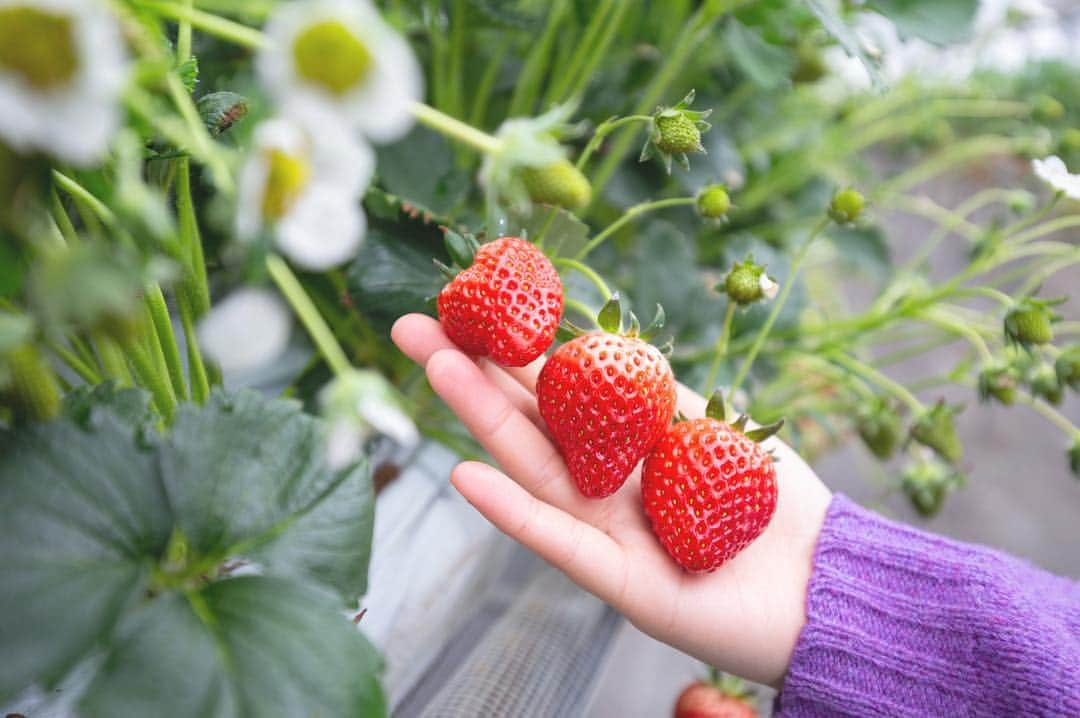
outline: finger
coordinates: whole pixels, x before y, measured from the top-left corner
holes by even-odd
[[[505,367],[501,367],[485,357],[476,361],[483,372],[511,401],[516,407],[546,435],[547,429],[540,415],[535,394],[520,384]]]
[[[459,418],[469,431],[506,471],[528,491],[542,500],[564,507],[571,506],[578,497],[560,456],[554,446],[526,416],[516,409],[513,404],[471,360],[457,350],[442,350],[434,354],[428,362],[427,375],[433,388]]]
[[[625,590],[628,565],[624,552],[612,538],[598,529],[535,497],[497,470],[480,462],[463,462],[454,471],[450,480],[467,501],[504,533],[531,549],[585,589],[607,602],[617,604]]]

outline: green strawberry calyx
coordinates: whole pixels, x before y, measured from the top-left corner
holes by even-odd
[[[655,317],[646,327],[642,328],[639,320],[632,311],[624,312],[618,291],[615,291],[599,311],[595,319],[596,325],[606,333],[629,337],[636,337],[648,342],[662,329],[666,321],[666,314],[662,306],[657,303]],[[566,341],[585,334],[590,331],[564,319],[560,325],[557,336],[560,341]],[[665,354],[670,352],[670,341],[659,347]]]

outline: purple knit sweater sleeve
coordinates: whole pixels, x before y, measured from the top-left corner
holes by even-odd
[[[1080,583],[1049,574],[997,551],[939,537],[884,519],[837,494],[831,504],[817,545],[807,599],[808,621],[797,642],[789,672],[777,702],[779,718],[808,718],[848,716],[987,716],[1060,716],[1080,718]]]

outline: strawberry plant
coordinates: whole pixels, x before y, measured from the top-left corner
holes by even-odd
[[[1072,65],[1050,58],[1018,69],[1001,36],[1034,19],[1019,9],[997,24],[974,20],[976,3],[953,0],[847,3],[792,0],[635,3],[618,0],[403,0],[6,0],[0,3],[0,494],[9,519],[0,548],[0,705],[13,711],[45,695],[86,716],[384,715],[378,652],[342,614],[360,610],[370,552],[374,493],[368,465],[376,439],[410,449],[424,436],[471,457],[481,450],[389,340],[389,325],[410,311],[438,316],[447,338],[473,355],[520,372],[539,370],[537,410],[579,491],[601,508],[643,466],[642,516],[675,561],[693,573],[717,568],[764,530],[777,499],[762,429],[713,417],[680,422],[677,382],[772,427],[810,461],[850,443],[887,468],[881,489],[928,517],[980,490],[979,454],[963,447],[979,411],[1034,412],[1052,427],[1059,454],[1045,473],[1080,473],[1080,344],[1074,290],[1080,261],[1080,98]]]

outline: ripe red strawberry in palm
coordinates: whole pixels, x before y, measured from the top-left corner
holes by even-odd
[[[679,696],[674,709],[674,718],[758,718],[758,713],[748,699],[748,693],[738,689],[734,692],[727,691],[722,682],[701,680],[689,685]]]
[[[487,356],[503,366],[524,366],[542,355],[553,342],[563,311],[563,291],[561,279],[549,259],[531,243],[515,237],[503,237],[478,247],[471,263],[441,290],[437,300],[439,318],[446,335],[467,354]]]
[[[676,404],[675,380],[664,354],[631,331],[629,335],[604,332],[587,333],[564,344],[550,357],[539,375],[536,387],[539,410],[580,492],[590,498],[606,497],[617,491],[671,422]]]
[[[746,417],[741,417],[732,426],[722,420],[722,400],[717,395],[710,403],[707,418],[677,422],[656,444],[643,467],[641,488],[645,511],[661,544],[683,569],[692,573],[706,573],[714,570],[737,554],[762,533],[774,514],[777,501],[776,473],[772,458],[758,443],[777,431],[781,423],[743,433]]]

